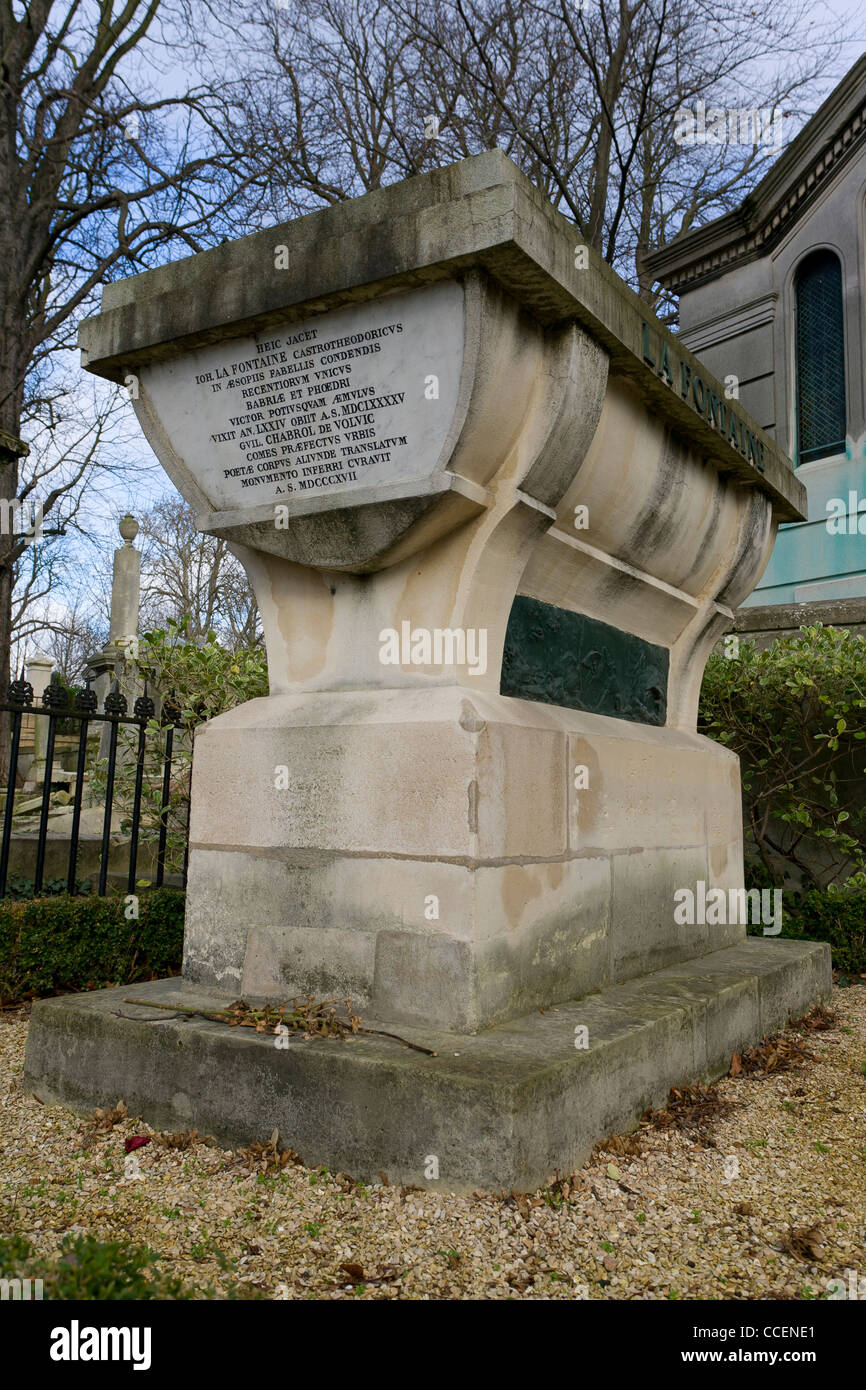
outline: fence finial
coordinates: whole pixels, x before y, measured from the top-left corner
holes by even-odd
[[[111,691],[107,696],[104,703],[104,709],[106,714],[119,717],[125,715],[127,711],[127,698],[120,692],[119,681],[115,679]]]
[[[10,684],[7,695],[8,703],[25,706],[32,704],[33,698],[33,687],[25,678],[25,668],[22,668],[21,676]]]

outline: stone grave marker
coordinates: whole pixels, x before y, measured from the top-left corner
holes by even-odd
[[[123,1097],[155,1122],[188,1123],[234,1140],[279,1133],[308,1162],[451,1188],[528,1188],[583,1161],[596,1140],[666,1098],[670,1084],[722,1074],[733,1052],[826,995],[831,980],[827,947],[745,934],[739,769],[734,755],[696,733],[697,702],[706,658],[765,569],[779,521],[802,518],[804,494],[788,459],[499,151],[494,151],[107,287],[101,313],[80,331],[85,366],[128,387],[147,440],[207,531],[229,539],[255,588],[267,641],[270,694],[212,720],[195,738],[184,978],[136,988],[136,998],[194,1009],[218,1001],[347,996],[371,1032],[341,1044],[251,1038],[200,1017],[152,1028],[114,1017],[103,994],[44,1003],[35,1008],[26,1069],[34,1089],[76,1103]],[[687,890],[702,907],[687,922],[675,908]]]

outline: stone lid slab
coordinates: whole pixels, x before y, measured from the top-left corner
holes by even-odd
[[[720,469],[767,493],[780,522],[806,519],[806,495],[786,454],[735,401],[726,401],[724,388],[661,323],[501,151],[493,150],[105,287],[101,314],[83,322],[79,337],[85,367],[118,382],[141,366],[181,355],[194,348],[266,330],[402,288],[418,287],[481,268],[543,326],[576,321],[602,345],[610,357],[610,373],[630,378],[651,410]],[[713,401],[725,401],[730,434],[719,428]],[[278,246],[286,246],[288,257],[274,255]]]

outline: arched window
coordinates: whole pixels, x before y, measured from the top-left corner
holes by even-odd
[[[843,452],[845,448],[846,422],[842,274],[839,258],[831,251],[822,249],[807,256],[798,269],[795,282],[797,463],[802,463]]]

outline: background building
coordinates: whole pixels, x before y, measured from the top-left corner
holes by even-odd
[[[783,525],[762,582],[738,614],[737,629],[768,640],[809,622],[820,621],[866,631],[866,375],[864,357],[866,254],[866,56],[860,58],[752,193],[735,211],[677,238],[648,257],[648,268],[659,282],[679,294],[681,338],[722,381],[736,377],[741,403],[791,456],[808,493],[808,522]]]

